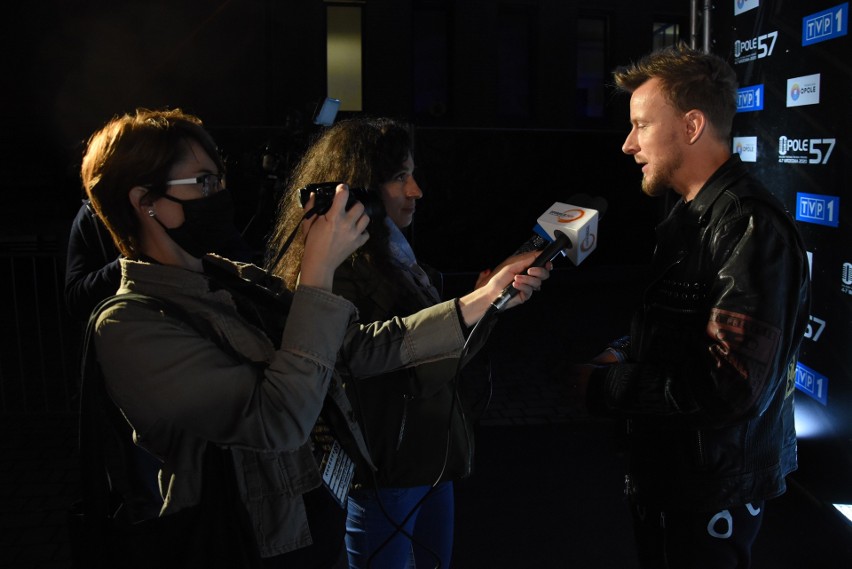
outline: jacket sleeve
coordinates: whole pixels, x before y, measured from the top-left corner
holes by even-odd
[[[591,409],[637,415],[681,416],[693,424],[718,426],[754,417],[764,412],[776,391],[787,378],[787,368],[799,345],[802,331],[801,302],[807,298],[802,296],[803,254],[790,223],[773,209],[749,209],[714,228],[709,244],[709,263],[715,273],[710,286],[709,307],[702,330],[684,331],[686,357],[653,364],[629,362],[596,371],[590,384],[588,401]]]
[[[707,398],[709,412],[719,411],[738,417],[749,418],[762,414],[767,408],[774,393],[786,381],[788,365],[798,349],[808,314],[800,311],[803,268],[805,264],[803,252],[790,232],[783,232],[783,222],[772,212],[759,217],[749,216],[722,228],[721,241],[726,239],[724,232],[731,231],[734,236],[743,235],[740,239],[728,239],[733,246],[730,254],[725,250],[718,251],[724,258],[717,283],[716,302],[710,312],[705,330],[707,337],[707,364],[714,389],[706,394],[696,387],[699,398]]]
[[[409,366],[458,356],[466,339],[458,318],[454,299],[422,310],[409,316],[392,318],[386,321],[367,324],[356,324],[350,327],[345,339],[341,355],[341,362],[350,376],[360,378],[373,376]]]
[[[456,359],[467,331],[460,325],[460,318],[456,312],[457,327],[448,317],[449,303],[436,310],[431,310],[427,300],[414,294],[406,294],[406,287],[410,286],[403,278],[396,282],[381,274],[361,257],[352,262],[342,264],[335,273],[334,292],[353,302],[358,310],[358,318],[361,323],[376,322],[358,327],[344,347],[341,365],[344,375],[359,379],[372,377],[403,368],[415,366],[414,374],[406,374],[404,378],[414,378],[409,388],[419,396],[426,396],[441,388],[453,378],[457,363]],[[480,330],[479,337],[484,339],[471,348],[474,354],[487,336],[487,330]],[[417,315],[381,322],[388,318],[410,313]],[[425,312],[417,312],[417,308],[425,308]]]
[[[154,450],[166,453],[174,433],[184,431],[220,444],[259,449],[294,450],[306,442],[321,410],[338,352],[354,313],[353,305],[334,295],[307,287],[299,287],[294,296],[280,346],[266,365],[240,361],[180,319],[135,303],[118,303],[98,317],[94,341],[109,394],[131,422],[141,443],[148,439],[166,447]]]

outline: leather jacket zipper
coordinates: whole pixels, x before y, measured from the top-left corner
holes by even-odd
[[[405,393],[403,396],[403,411],[398,434],[398,438],[395,451],[396,449],[398,451],[401,447],[402,442],[404,438],[407,419],[408,410],[409,402],[414,397]]]
[[[643,304],[647,306],[649,304],[648,299],[648,295],[655,285],[674,267],[679,264],[685,259],[687,255],[686,251],[681,250],[666,266],[657,272],[652,281],[649,282],[645,287],[643,294]]]
[[[696,438],[698,454],[697,461],[699,466],[703,468],[705,461],[704,456],[703,432],[697,429],[696,434]]]
[[[473,466],[473,448],[472,433],[468,430],[468,426],[461,400],[457,391],[455,391],[455,405],[457,405],[461,419],[462,428],[464,429],[466,444],[467,442],[467,449],[465,463],[465,471],[464,475],[467,476],[472,472]]]

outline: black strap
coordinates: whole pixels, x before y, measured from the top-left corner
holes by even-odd
[[[256,568],[261,566],[259,551],[248,513],[239,496],[231,451],[208,441],[202,467],[202,485],[199,505],[165,517],[157,517],[162,502],[158,493],[155,511],[135,509],[147,514],[138,523],[130,516],[124,516],[116,509],[123,505],[133,508],[116,489],[110,477],[113,465],[105,444],[110,433],[116,435],[123,464],[117,466],[125,472],[134,494],[147,488],[132,485],[132,477],[139,465],[132,453],[143,451],[131,443],[131,426],[107,393],[104,380],[93,345],[96,322],[104,310],[118,302],[136,302],[184,321],[200,334],[224,348],[228,347],[209,330],[203,329],[202,322],[173,302],[136,293],[128,293],[110,297],[97,305],[88,322],[83,343],[81,369],[82,374],[79,435],[82,495],[81,514],[89,532],[102,527],[98,537],[86,542],[100,550],[83,552],[87,567],[114,566],[104,563],[118,556],[124,566],[168,569],[172,567],[216,569],[233,567]],[[123,534],[110,533],[115,521],[125,529]]]
[[[161,298],[135,293],[126,293],[109,297],[98,304],[93,311],[87,324],[82,347],[80,401],[79,440],[81,467],[81,489],[83,501],[83,513],[93,519],[116,516],[116,509],[122,504],[114,481],[109,472],[125,474],[126,483],[138,493],[152,490],[140,486],[141,481],[135,478],[138,468],[137,458],[144,452],[131,444],[132,428],[118,408],[107,394],[103,375],[93,345],[94,332],[97,321],[103,311],[117,303],[135,302],[178,318],[194,328],[202,336],[222,345],[209,331],[202,329],[197,321],[184,309],[175,303]],[[120,460],[118,464],[108,452],[107,448],[111,435],[119,448]],[[154,505],[148,504],[148,510]]]
[[[136,302],[177,315],[192,325],[191,320],[184,310],[173,303],[157,298],[135,293],[128,293],[109,297],[98,304],[93,311],[87,324],[82,347],[80,401],[79,440],[81,467],[81,485],[83,512],[90,519],[104,519],[113,517],[121,504],[117,500],[114,481],[111,477],[107,449],[108,437],[114,434],[122,451],[122,467],[126,476],[132,476],[133,467],[127,463],[131,428],[117,407],[113,404],[106,391],[104,380],[93,346],[94,330],[98,319],[103,310],[119,302]]]

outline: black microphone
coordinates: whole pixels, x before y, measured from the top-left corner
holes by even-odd
[[[585,194],[576,194],[570,198],[572,203],[556,202],[539,217],[534,228],[534,235],[517,250],[514,254],[543,249],[530,267],[541,267],[561,253],[566,256],[577,266],[596,248],[598,222],[608,206],[604,198],[593,198]],[[500,296],[492,302],[490,310],[496,311],[502,309],[509,300],[520,292],[510,283],[502,292]]]
[[[536,258],[530,267],[542,267],[561,253],[564,249],[572,247],[569,236],[562,232],[556,229],[556,238],[548,244]],[[492,302],[491,306],[498,311],[503,308],[508,301],[519,293],[519,290],[511,283],[504,288],[499,297]]]

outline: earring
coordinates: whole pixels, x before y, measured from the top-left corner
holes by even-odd
[[[147,212],[148,216],[153,218],[156,215],[154,210],[153,209],[149,209]]]

